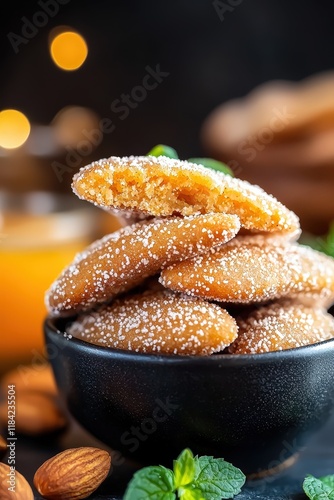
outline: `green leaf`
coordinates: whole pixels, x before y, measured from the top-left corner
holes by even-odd
[[[187,486],[179,488],[178,491],[178,495],[181,500],[206,500],[202,493],[200,489],[197,488],[193,485],[187,485]]]
[[[311,475],[307,475],[303,483],[303,489],[306,495],[312,500],[334,500],[334,489],[326,484],[322,480],[318,479]]]
[[[190,449],[185,449],[173,463],[174,477],[174,488],[177,489],[182,486],[187,485],[193,481],[195,474],[195,463],[193,455]]]
[[[334,490],[334,475],[326,475],[328,476],[319,477],[320,482],[321,481],[325,484],[330,487]]]
[[[327,247],[326,240],[323,238],[318,236],[314,236],[303,233],[300,238],[299,243],[305,246],[305,245],[311,247],[312,249],[326,253],[326,245]]]
[[[334,222],[332,222],[332,223],[329,230],[326,241],[326,247],[327,252],[326,253],[331,256],[334,257]]]
[[[314,249],[326,254],[334,258],[334,222],[332,222],[329,229],[328,234],[323,236],[318,236],[312,235],[305,233],[303,233],[300,239],[300,242],[305,245],[309,246]]]
[[[152,148],[147,155],[148,156],[154,156],[156,157],[161,156],[165,156],[169,158],[177,159],[179,158],[177,153],[176,150],[171,147],[161,144],[159,144]]]
[[[202,457],[195,457],[195,465],[196,467],[194,484],[196,488],[200,489],[205,500],[214,500],[229,499],[240,493],[241,489],[245,482],[246,478],[242,471],[223,459],[220,458],[216,459],[211,456],[204,456]]]
[[[231,176],[233,177],[234,175],[231,169],[225,164],[216,160],[208,158],[191,158],[187,160],[192,163],[199,164],[204,166]]]
[[[174,475],[172,471],[162,466],[149,466],[141,469],[135,473],[126,490],[124,500],[175,500],[176,496],[174,492]]]

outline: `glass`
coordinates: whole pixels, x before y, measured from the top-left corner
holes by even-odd
[[[46,291],[65,266],[71,262],[76,254],[104,232],[111,232],[121,226],[116,218],[108,214],[107,225],[103,211],[77,199],[72,195],[54,194],[47,192],[33,192],[25,194],[12,194],[0,191],[0,274],[1,278],[0,297],[1,326],[0,339],[0,373],[20,363],[31,362],[43,352],[43,341],[42,326],[46,313],[44,297]]]

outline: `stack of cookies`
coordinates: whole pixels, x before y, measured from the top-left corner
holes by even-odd
[[[334,302],[334,259],[298,243],[301,231],[298,217],[272,196],[259,187],[197,164],[161,156],[134,156],[103,159],[83,168],[73,177],[72,189],[78,197],[93,203],[102,209],[129,219],[129,224],[93,243],[77,256],[55,281],[46,293],[46,306],[51,316],[69,316],[66,335],[109,348],[148,353],[178,355],[210,355],[216,353],[248,354],[293,348],[334,338],[334,319],[327,311]]]

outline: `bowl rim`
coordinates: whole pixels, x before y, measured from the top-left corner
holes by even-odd
[[[111,348],[90,343],[72,336],[70,337],[64,335],[64,331],[57,327],[57,323],[61,321],[70,321],[74,318],[54,317],[49,315],[45,318],[43,326],[45,336],[54,335],[60,335],[63,341],[72,343],[78,349],[84,348],[85,351],[90,351],[94,353],[100,353],[103,357],[108,356],[120,359],[149,363],[184,364],[193,364],[202,365],[213,364],[241,365],[271,363],[275,361],[278,363],[289,360],[304,358],[328,352],[329,348],[334,351],[334,337],[330,339],[298,347],[277,351],[253,354],[213,354],[208,356],[190,355],[184,355],[145,353],[120,349]]]

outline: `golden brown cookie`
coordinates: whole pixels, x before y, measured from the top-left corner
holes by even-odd
[[[218,306],[202,300],[164,290],[159,292],[148,292],[129,297],[117,299],[109,306],[102,306],[99,310],[81,315],[67,330],[67,334],[94,344],[107,347],[145,353],[189,355],[209,355],[222,350],[232,342],[237,336],[237,326],[235,320],[225,310]]]
[[[315,343],[334,338],[334,318],[322,309],[313,307],[308,307],[296,302],[291,302],[281,303],[277,302],[255,310],[246,317],[236,317],[239,330],[238,337],[227,349],[230,354],[254,354],[289,349]]]
[[[153,219],[147,222],[141,222],[123,228],[94,242],[84,251],[77,255],[73,262],[62,273],[55,281],[47,292],[45,298],[48,311],[53,315],[70,314],[80,311],[89,309],[98,304],[108,301],[119,293],[126,291],[141,283],[144,279],[157,273],[167,265],[204,252],[233,238],[240,228],[239,218],[234,215],[212,214],[187,217],[173,217],[161,219]]]
[[[185,216],[194,214],[215,212],[237,214],[243,227],[255,231],[284,232],[295,238],[301,233],[297,216],[274,198],[259,187],[216,171],[184,161],[164,157],[142,156],[121,157],[112,157],[95,162],[83,168],[74,176],[72,186],[74,192],[79,198],[90,201],[101,208],[148,216],[168,216],[178,214]]]
[[[215,251],[169,266],[161,272],[160,281],[165,287],[180,292],[210,300],[222,302],[236,302],[241,303],[264,302],[282,297],[293,297],[299,294],[312,297],[316,296],[330,303],[334,303],[334,259],[310,248],[296,243],[283,242],[281,238],[275,243],[273,239],[267,241],[263,236],[238,236]]]

